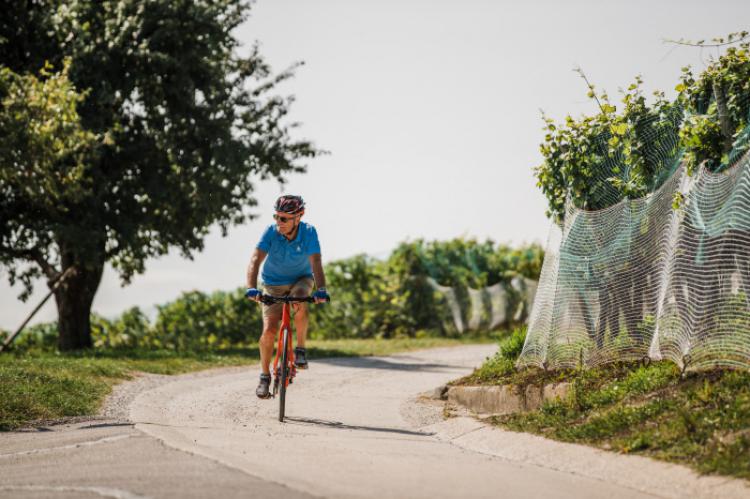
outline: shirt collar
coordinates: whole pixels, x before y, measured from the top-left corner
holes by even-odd
[[[290,240],[289,240],[278,230],[278,226],[274,225],[274,227],[275,231],[280,238],[285,242],[290,244],[301,241],[300,240],[303,226],[304,222],[300,222],[299,227],[298,225],[297,233],[294,239]]]

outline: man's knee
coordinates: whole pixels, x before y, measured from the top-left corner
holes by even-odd
[[[264,343],[269,343],[269,341],[272,345],[275,339],[276,333],[277,328],[269,325],[264,327],[264,329],[261,335],[260,341]]]
[[[308,313],[307,303],[295,303],[294,306],[295,317],[306,317]]]

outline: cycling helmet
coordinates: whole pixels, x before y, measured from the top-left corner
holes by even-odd
[[[299,212],[304,209],[305,203],[301,196],[291,195],[283,195],[277,199],[274,207],[275,211],[291,214],[295,214]]]

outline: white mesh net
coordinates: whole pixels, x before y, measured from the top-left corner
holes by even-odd
[[[624,201],[597,212],[568,208],[563,227],[552,225],[539,285],[519,366],[562,367],[591,366],[618,360],[669,359],[686,369],[702,369],[717,366],[750,368],[750,307],[747,299],[750,288],[750,156],[746,153],[723,173],[712,173],[702,168],[690,178],[682,165],[656,191],[644,198]],[[684,199],[678,209],[673,209],[673,199]]]
[[[507,323],[508,294],[499,282],[496,284],[486,288],[490,298],[490,308],[491,320],[489,326],[490,329],[494,329]]]
[[[462,316],[461,308],[457,299],[456,294],[452,287],[445,286],[441,286],[437,281],[428,276],[427,281],[432,288],[443,296],[447,303],[456,328],[461,333],[466,330]]]
[[[454,327],[458,332],[473,331],[483,329],[492,329],[527,320],[529,311],[534,300],[533,294],[537,287],[537,281],[521,277],[514,278],[507,286],[501,283],[479,289],[467,288],[463,290],[441,285],[434,279],[428,276],[427,281],[432,288],[440,294],[445,301],[450,311]],[[462,301],[462,295],[467,298]]]

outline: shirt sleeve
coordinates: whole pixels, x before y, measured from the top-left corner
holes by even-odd
[[[270,252],[271,245],[274,227],[273,226],[269,226],[262,235],[260,240],[256,246],[256,248],[268,253]]]
[[[321,251],[320,245],[316,229],[314,227],[310,227],[309,236],[307,246],[307,255],[319,254]]]

